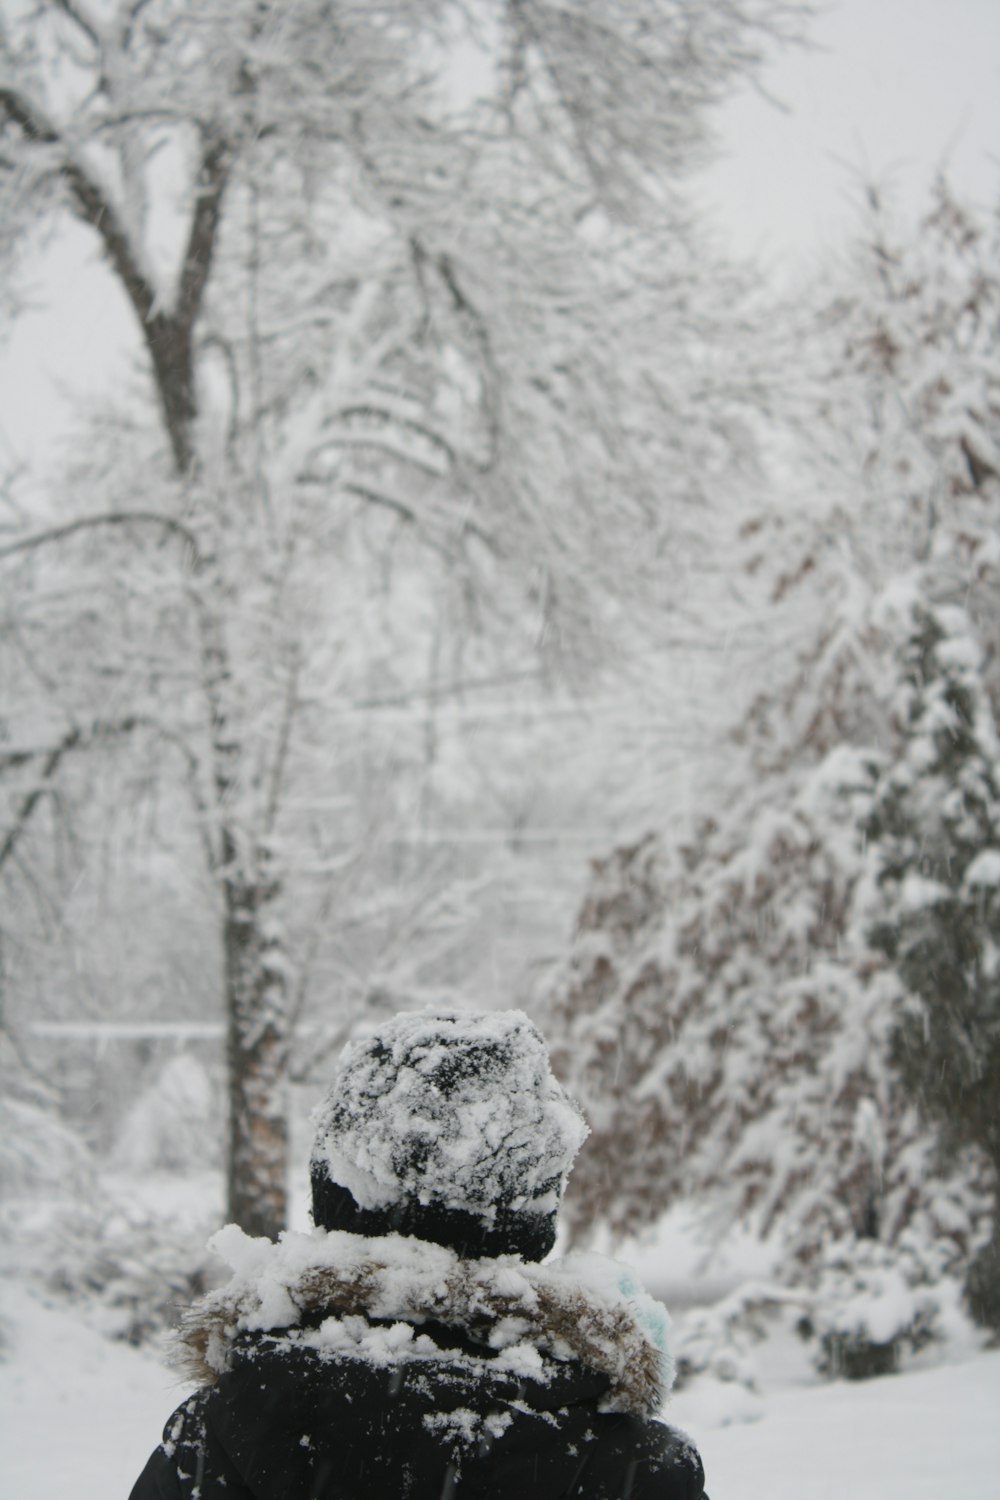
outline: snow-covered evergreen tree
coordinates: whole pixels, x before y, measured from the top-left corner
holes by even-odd
[[[864,825],[876,863],[878,898],[873,904],[869,939],[889,959],[905,998],[892,1027],[892,1066],[923,1115],[936,1126],[942,1146],[952,1154],[976,1147],[992,1166],[1000,1195],[1000,747],[990,701],[982,681],[983,655],[964,610],[956,606],[931,608],[917,602],[904,651],[903,740],[899,755],[883,774]],[[1000,1214],[991,1240],[970,1269],[969,1300],[978,1320],[1000,1328]]]
[[[737,1220],[784,1243],[786,1273],[828,1290],[832,1300],[821,1336],[827,1366],[877,1368],[926,1336],[930,1305],[917,1290],[950,1272],[966,1274],[989,1228],[993,1173],[989,1132],[945,1129],[956,1149],[945,1154],[933,1089],[918,1108],[923,1031],[954,1041],[953,1024],[979,1028],[963,1056],[945,1067],[941,1090],[964,1085],[969,1120],[996,1096],[993,896],[984,882],[993,866],[995,773],[990,695],[995,693],[998,483],[993,457],[1000,403],[995,220],[960,207],[942,183],[918,231],[891,235],[877,194],[854,262],[824,302],[819,340],[803,357],[822,372],[805,434],[818,492],[748,528],[749,557],[775,640],[765,683],[737,731],[746,748],[744,779],[725,810],[691,829],[659,833],[596,864],[570,955],[549,997],[560,1064],[595,1120],[595,1138],[568,1205],[578,1235],[603,1222],[620,1236],[649,1225],[682,1196],[701,1204],[720,1228]],[[891,873],[892,816],[908,819],[899,857],[914,857],[924,837],[951,859],[952,878],[935,894],[949,934],[939,953],[965,997],[935,1022],[924,1021],[934,903],[899,925],[907,882]],[[894,1331],[874,1317],[864,1331],[851,1318],[901,1278],[911,1290]],[[942,651],[918,704],[914,658],[924,620],[935,620]],[[918,763],[926,768],[930,823],[921,831]],[[975,1265],[973,1290],[994,1262],[989,1250]],[[933,760],[931,730],[947,737]],[[948,853],[961,828],[968,845]]]

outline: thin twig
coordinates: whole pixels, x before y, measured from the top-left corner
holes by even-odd
[[[191,551],[196,566],[203,561],[197,538],[193,531],[182,522],[173,517],[152,511],[113,511],[84,516],[65,524],[36,532],[0,547],[0,558],[10,556],[61,540],[85,530],[108,526],[120,526],[134,524],[156,525],[180,537]]]

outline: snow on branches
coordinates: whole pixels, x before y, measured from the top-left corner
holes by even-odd
[[[998,1175],[996,1146],[998,783],[996,614],[998,473],[995,463],[998,416],[996,222],[964,209],[940,183],[919,233],[890,240],[876,194],[854,267],[825,308],[824,335],[837,351],[814,395],[812,441],[827,448],[817,479],[834,501],[799,514],[800,557],[766,555],[781,522],[754,530],[758,567],[774,578],[770,608],[794,633],[740,731],[747,748],[746,779],[726,808],[674,843],[658,833],[597,863],[569,955],[550,995],[555,1060],[593,1118],[595,1135],[566,1205],[578,1235],[605,1221],[618,1236],[641,1230],[680,1197],[696,1201],[717,1226],[740,1221],[785,1247],[787,1276],[828,1287],[831,1303],[821,1339],[831,1368],[863,1343],[879,1344],[879,1316],[856,1340],[846,1306],[895,1285],[900,1319],[880,1358],[895,1360],[901,1342],[919,1343],[933,1320],[917,1287],[965,1274],[968,1306],[983,1322],[997,1323],[1000,1252],[988,1235]]]

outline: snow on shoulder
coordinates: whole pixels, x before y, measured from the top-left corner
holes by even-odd
[[[494,1352],[498,1367],[544,1383],[557,1363],[575,1360],[610,1377],[603,1409],[647,1416],[657,1413],[673,1383],[674,1367],[668,1344],[669,1318],[665,1308],[645,1293],[629,1269],[605,1257],[577,1252],[542,1266],[513,1255],[466,1260],[447,1247],[393,1234],[373,1238],[337,1231],[285,1232],[276,1244],[229,1225],[214,1236],[209,1246],[234,1268],[230,1284],[207,1295],[189,1313],[180,1333],[181,1361],[190,1378],[212,1385],[230,1366],[240,1335],[257,1334],[311,1348],[321,1357],[354,1357],[379,1366],[425,1360],[469,1360],[470,1356],[442,1350],[419,1330],[427,1319],[459,1329]]]
[[[554,1213],[574,1159],[588,1132],[582,1113],[551,1073],[545,1040],[523,1012],[514,1010],[483,1014],[428,1008],[395,1017],[373,1037],[348,1044],[341,1057],[332,1089],[313,1116],[316,1132],[312,1166],[322,1165],[330,1179],[348,1189],[361,1209],[378,1209],[404,1198],[469,1211],[491,1224],[499,1208]]]

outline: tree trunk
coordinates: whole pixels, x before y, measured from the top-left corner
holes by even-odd
[[[178,474],[191,475],[195,457],[192,435],[197,413],[192,333],[178,318],[159,313],[148,318],[143,330],[153,367],[155,385],[161,408],[161,413]]]
[[[236,877],[225,880],[225,973],[229,1115],[229,1136],[227,1156],[227,1216],[250,1234],[274,1238],[285,1227],[287,1210],[287,1105],[288,1011],[282,948],[273,917],[278,884],[260,872],[250,881]]]
[[[226,1168],[227,1217],[251,1234],[273,1238],[287,1225],[287,1076],[290,1026],[285,953],[277,911],[281,887],[270,853],[254,829],[257,814],[242,796],[245,727],[232,701],[232,670],[221,611],[227,588],[212,551],[198,551],[195,561],[202,677],[209,718],[212,760],[212,800],[218,838],[212,839],[211,864],[221,894],[228,1109]]]

